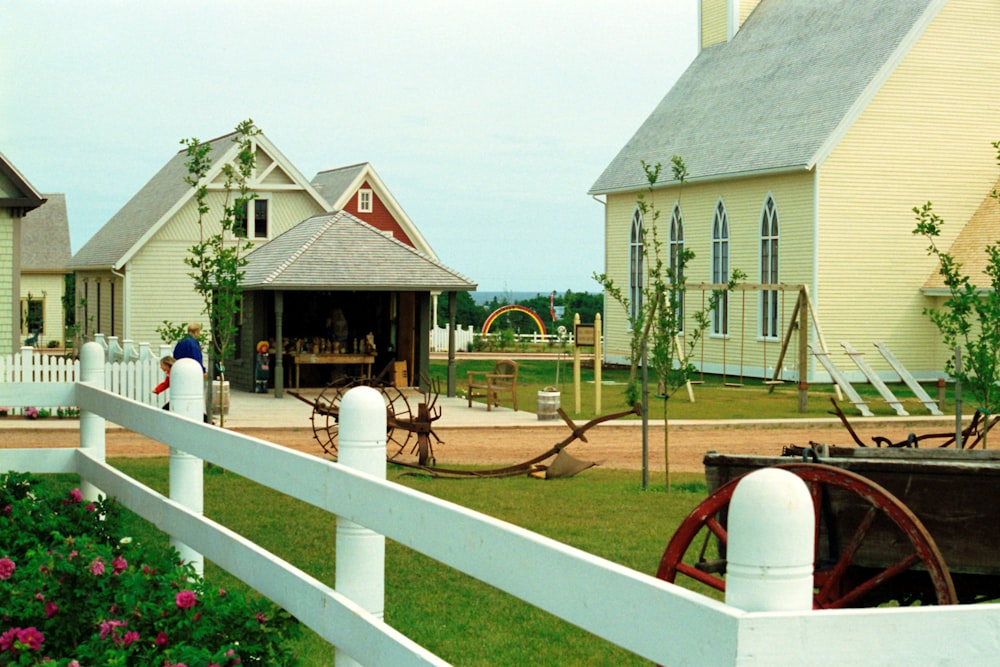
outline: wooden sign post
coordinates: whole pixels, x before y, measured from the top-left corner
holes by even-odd
[[[596,314],[594,325],[581,325],[579,314],[574,314],[574,384],[575,410],[578,415],[581,411],[580,347],[593,347],[595,351],[594,356],[595,414],[600,414],[601,408],[601,321],[600,314]]]

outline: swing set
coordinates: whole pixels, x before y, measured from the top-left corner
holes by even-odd
[[[797,339],[797,366],[799,373],[799,406],[804,411],[807,398],[807,384],[804,379],[810,360],[809,336],[805,335],[811,322],[815,330],[819,346],[824,352],[828,349],[806,285],[742,283],[732,287],[726,284],[702,283],[685,285],[681,306],[686,314],[689,292],[696,291],[701,293],[701,310],[706,312],[708,293],[720,292],[724,294],[715,312],[708,314],[712,320],[721,324],[721,332],[701,336],[699,368],[701,380],[692,383],[703,383],[706,366],[706,338],[719,339],[721,347],[721,374],[724,386],[737,387],[743,386],[747,378],[747,294],[761,294],[758,304],[761,310],[753,310],[769,319],[769,325],[759,327],[753,334],[761,352],[753,357],[760,360],[760,367],[752,369],[771,393],[776,385],[783,384],[782,369],[795,332],[799,332]],[[729,318],[735,295],[739,296],[739,321],[738,362],[729,360],[732,346]],[[768,362],[769,349],[780,341],[780,348],[772,367]],[[796,299],[786,320],[786,294]],[[839,385],[835,385],[838,397],[842,399]],[[686,350],[686,346],[677,346],[680,353]],[[679,359],[683,364],[688,359]]]

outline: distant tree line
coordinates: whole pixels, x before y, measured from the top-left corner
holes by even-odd
[[[495,297],[485,305],[478,305],[469,292],[458,292],[456,302],[456,324],[466,327],[472,326],[479,331],[489,315],[499,308],[509,305],[520,305],[534,311],[544,323],[548,333],[554,333],[561,324],[572,332],[574,314],[579,313],[581,323],[592,324],[596,314],[603,313],[604,293],[574,292],[568,289],[563,295],[555,294],[550,303],[550,294],[537,294],[533,298],[516,300],[512,303],[506,299]],[[491,331],[512,330],[519,335],[537,332],[537,326],[529,315],[512,310],[501,315],[491,326]],[[438,325],[444,327],[448,321],[448,299],[443,296],[438,299]],[[553,308],[557,314],[554,320],[552,316]]]

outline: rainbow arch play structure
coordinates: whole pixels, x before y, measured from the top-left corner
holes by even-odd
[[[514,311],[523,313],[529,316],[539,328],[541,335],[546,335],[546,329],[544,323],[537,313],[529,308],[519,305],[507,305],[499,308],[492,312],[486,319],[483,325],[482,331],[482,335],[486,335],[495,320],[501,315],[508,312]]]

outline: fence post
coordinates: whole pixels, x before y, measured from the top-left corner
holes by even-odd
[[[203,372],[199,363],[192,359],[179,359],[172,367],[170,381],[170,411],[180,416],[199,422],[203,421],[205,402],[203,388]],[[203,464],[202,460],[186,452],[171,447],[169,457],[169,497],[193,512],[203,514],[204,507],[203,492]],[[204,575],[204,561],[202,555],[171,536],[171,543],[178,551],[184,561],[193,563],[198,576]]]
[[[385,555],[385,537],[338,515],[336,539],[335,586],[337,591],[354,601],[379,619],[383,618],[384,609]],[[362,386],[348,390],[341,403],[338,455],[339,464],[384,480],[386,476],[386,409],[382,394],[373,388]],[[362,664],[337,648],[335,654],[335,663],[338,667],[353,666]]]
[[[86,450],[95,459],[104,463],[106,450],[105,419],[101,416],[91,411],[81,410],[80,417],[80,448]],[[80,370],[79,381],[100,389],[105,389],[105,371],[104,350],[98,343],[88,342],[83,345],[80,354]],[[81,492],[87,500],[94,501],[98,499],[99,489],[88,482],[81,481]]]
[[[804,481],[792,472],[775,468],[765,468],[747,474],[734,490],[729,509],[725,603],[746,611],[799,611],[812,609],[815,515],[810,493]]]

